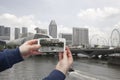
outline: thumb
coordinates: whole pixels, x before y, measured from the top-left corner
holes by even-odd
[[[64,59],[67,59],[67,51],[64,51],[63,56]]]
[[[63,53],[60,52],[59,55],[59,61],[63,59]]]

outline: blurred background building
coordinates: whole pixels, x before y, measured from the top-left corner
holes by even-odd
[[[37,27],[36,29],[35,27],[36,33],[47,34],[47,29],[41,29]]]
[[[18,39],[20,36],[20,28],[15,28],[14,35],[15,38],[13,39]]]
[[[10,40],[10,27],[0,26],[0,39],[3,40]]]
[[[56,20],[51,20],[51,21],[49,25],[49,35],[53,37],[53,38],[57,38],[57,25],[55,21]]]
[[[22,27],[22,34],[24,34],[28,32],[28,28],[26,27]]]
[[[66,33],[60,33],[59,36],[59,38],[65,38],[66,40],[66,44],[67,46],[71,46],[72,44],[72,34]]]
[[[74,46],[78,46],[87,47],[89,45],[89,41],[88,30],[87,28],[79,28],[73,27],[73,31],[72,44]]]

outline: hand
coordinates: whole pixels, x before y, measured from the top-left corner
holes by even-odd
[[[37,39],[33,39],[35,40],[31,40],[27,41],[19,47],[20,52],[23,58],[30,57],[28,56],[39,54],[38,50],[40,47],[41,46],[37,44]]]
[[[59,53],[59,61],[56,67],[56,69],[62,72],[66,75],[67,72],[71,66],[73,62],[73,59],[70,49],[67,47],[64,53]]]

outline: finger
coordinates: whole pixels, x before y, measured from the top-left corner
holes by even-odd
[[[63,58],[66,59],[67,59],[67,51],[65,50],[63,54]]]
[[[67,48],[67,53],[68,57],[72,62],[73,60],[72,54],[69,48],[67,46],[66,50]]]
[[[33,45],[28,47],[30,48],[28,49],[33,50],[38,50],[40,47],[40,45]]]
[[[32,55],[34,55],[43,54],[37,51],[32,51],[32,53],[31,51]]]
[[[66,47],[68,57],[72,57],[72,54],[69,48],[70,47]]]
[[[63,53],[60,52],[59,55],[59,61],[63,59]]]
[[[37,44],[37,39],[35,39],[27,41],[27,44]]]

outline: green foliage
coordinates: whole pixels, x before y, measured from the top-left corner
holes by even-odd
[[[3,50],[4,48],[4,46],[2,45],[0,45],[0,50]]]

